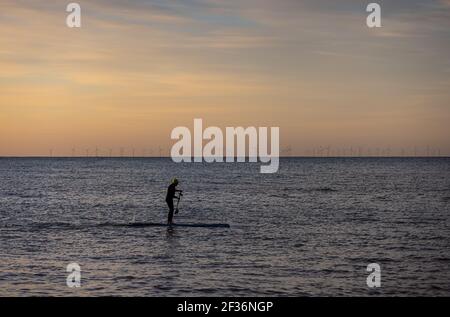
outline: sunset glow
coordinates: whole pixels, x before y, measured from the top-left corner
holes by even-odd
[[[348,0],[331,5],[323,1],[266,1],[262,0],[228,1],[210,0],[165,2],[137,0],[128,2],[99,0],[82,2],[82,28],[72,29],[65,25],[67,1],[20,1],[0,0],[0,156],[48,155],[51,148],[55,156],[85,154],[86,149],[100,148],[104,154],[111,149],[117,154],[120,148],[149,154],[161,147],[167,152],[171,144],[170,131],[176,126],[190,125],[197,116],[213,126],[280,126],[281,147],[292,147],[292,155],[302,155],[307,150],[321,146],[408,149],[429,147],[450,155],[450,3],[446,1],[383,1],[383,28],[369,29],[365,24],[365,4]]]

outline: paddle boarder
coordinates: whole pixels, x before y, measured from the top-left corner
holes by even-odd
[[[168,225],[172,225],[173,223],[174,205],[174,201],[173,201],[175,198],[179,200],[182,195],[182,190],[177,190],[176,187],[179,183],[177,179],[175,178],[174,178],[168,188],[167,192],[166,201],[168,205],[169,209],[168,220]],[[179,194],[178,198],[176,195],[177,191]]]

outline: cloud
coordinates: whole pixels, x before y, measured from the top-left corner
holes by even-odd
[[[444,119],[449,117],[448,105],[450,98],[447,85],[450,80],[449,1],[429,1],[410,0],[382,1],[382,29],[367,29],[364,2],[353,0],[332,1],[316,0],[176,0],[172,1],[152,0],[95,0],[82,2],[82,29],[70,29],[65,26],[67,1],[3,0],[0,15],[0,105],[4,121],[8,113],[8,130],[0,123],[1,135],[13,135],[24,125],[31,136],[40,132],[38,118],[45,117],[45,125],[55,124],[57,135],[75,138],[76,129],[68,129],[58,121],[62,118],[73,125],[85,123],[94,128],[98,121],[109,128],[110,140],[132,138],[134,122],[140,122],[139,131],[152,132],[145,122],[157,124],[160,136],[174,124],[173,113],[181,113],[183,119],[201,116],[215,118],[218,124],[245,121],[272,122],[290,127],[289,138],[311,132],[300,127],[313,127],[314,132],[326,138],[322,120],[325,115],[329,123],[338,120],[362,120],[347,127],[347,135],[358,134],[354,127],[370,120],[370,128],[365,132],[377,137],[383,133],[377,130],[391,114],[400,120],[403,113],[408,126],[421,126],[423,134],[432,125],[439,125],[445,130]],[[123,136],[112,128],[121,125],[123,118],[130,118]],[[397,138],[413,138],[414,134],[402,135],[397,131]]]

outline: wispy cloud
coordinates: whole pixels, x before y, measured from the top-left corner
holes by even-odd
[[[358,127],[370,121],[370,128],[364,130],[374,138],[411,139],[419,132],[431,139],[448,127],[450,94],[446,85],[450,80],[450,2],[446,0],[381,0],[383,28],[370,30],[365,24],[366,18],[365,3],[357,0],[328,1],[322,0],[170,0],[102,0],[82,1],[82,29],[70,29],[65,26],[67,1],[2,0],[0,15],[0,131],[1,135],[17,134],[19,125],[26,126],[30,133],[20,139],[25,149],[40,133],[38,118],[45,118],[45,125],[55,124],[58,135],[76,138],[77,129],[65,126],[80,126],[97,131],[95,127],[109,127],[102,133],[113,141],[118,138],[134,138],[133,123],[139,122],[139,131],[163,135],[174,123],[173,113],[180,113],[176,120],[189,120],[196,116],[205,116],[223,123],[227,120],[242,122],[255,120],[287,127],[290,140],[303,133],[314,136],[315,140],[324,139],[336,126],[334,120],[360,120]],[[403,129],[376,131],[390,115],[404,123]],[[349,124],[346,134],[336,133],[336,137],[349,138],[357,125]],[[122,117],[127,119],[127,130],[122,130]],[[144,122],[152,122],[154,129],[146,126]],[[324,116],[329,127],[323,129]],[[65,125],[59,122],[63,119],[72,124]],[[422,131],[410,129],[421,125]],[[0,150],[8,145],[0,142]]]

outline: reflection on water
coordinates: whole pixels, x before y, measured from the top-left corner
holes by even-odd
[[[168,159],[56,159],[0,159],[0,295],[81,295],[204,296],[218,295],[233,296],[290,295],[450,295],[449,251],[450,239],[448,234],[450,185],[450,159],[349,159],[282,159],[279,174],[260,175],[258,164],[174,164]],[[129,222],[166,222],[167,208],[164,199],[167,183],[176,174],[185,192],[176,221],[186,223],[230,223],[232,228],[134,227],[124,226]],[[70,290],[66,285],[66,265],[73,262],[79,263],[82,270],[82,288]],[[382,271],[382,288],[370,291],[366,285],[367,265],[374,262],[380,263]]]

